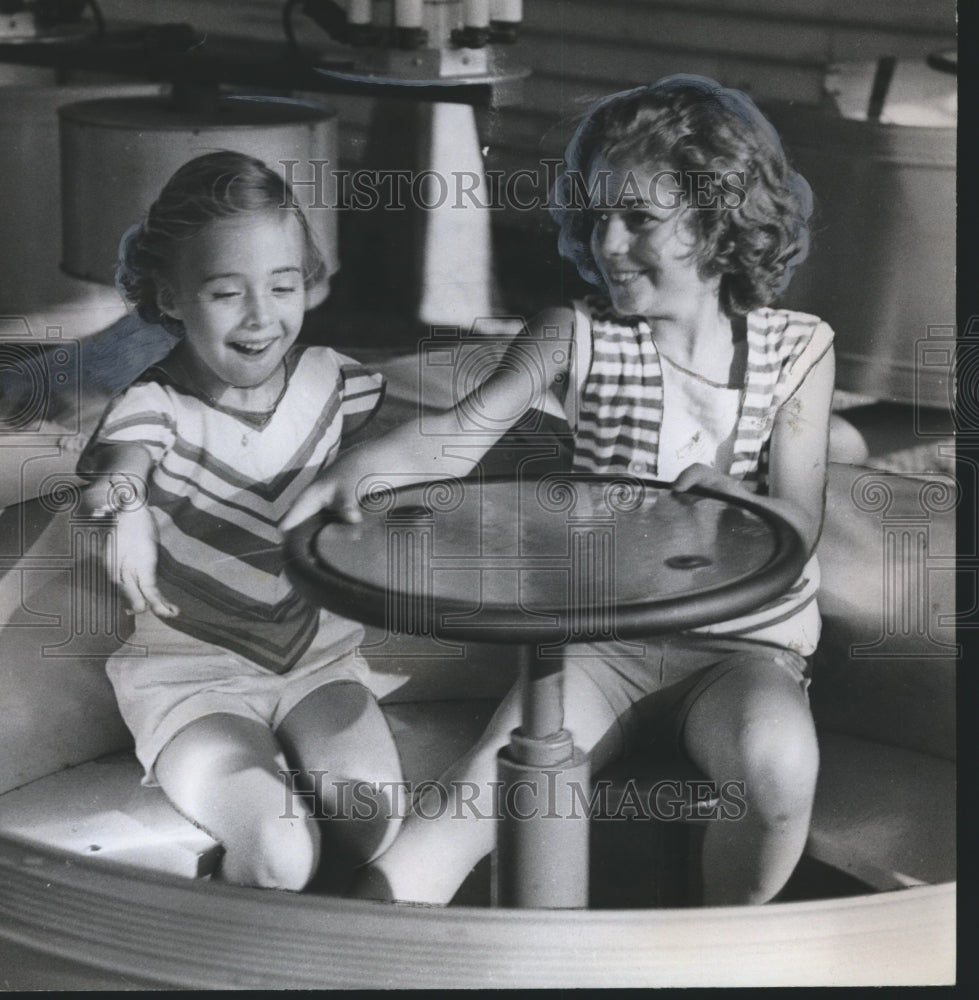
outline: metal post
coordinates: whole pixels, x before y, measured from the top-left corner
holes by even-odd
[[[563,729],[562,664],[560,657],[541,657],[533,644],[519,647],[523,693],[523,718],[521,727],[512,732],[510,745],[499,752],[500,810],[494,870],[494,901],[499,906],[547,908],[586,908],[588,903],[588,880],[590,764],[587,754],[574,748],[571,734]]]

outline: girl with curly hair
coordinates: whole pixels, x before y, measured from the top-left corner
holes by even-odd
[[[680,494],[698,484],[761,501],[793,523],[811,559],[788,594],[750,614],[683,633],[648,638],[642,658],[624,657],[608,644],[577,645],[565,662],[565,725],[597,770],[637,745],[659,739],[675,746],[718,786],[738,782],[746,805],[739,819],[709,823],[703,845],[701,902],[710,905],[766,902],[781,890],[801,856],[807,837],[818,766],[816,735],[808,703],[809,663],[819,635],[815,549],[823,517],[833,374],[832,330],[816,317],[771,306],[806,253],[811,198],[807,182],[790,168],[774,130],[747,96],[700,77],[676,76],[603,99],[588,112],[569,144],[550,210],[560,226],[559,248],[596,290],[585,299],[547,310],[527,326],[497,370],[479,389],[478,411],[497,415],[481,439],[467,433],[465,444],[492,447],[509,417],[520,419],[528,393],[519,353],[529,342],[573,341],[571,352],[539,350],[545,368],[539,389],[563,405],[573,432],[573,468],[587,473],[632,475],[671,483]],[[366,870],[357,891],[365,896],[446,904],[473,865],[493,847],[494,825],[474,818],[461,799],[439,812],[421,802],[389,850]],[[322,507],[356,518],[356,490],[370,483],[370,473],[400,471],[421,479],[468,474],[478,460],[479,447],[465,459],[445,456],[430,421],[423,436],[410,424],[349,453],[308,490],[281,525],[286,529]],[[520,721],[520,693],[508,694],[479,743],[444,777],[441,795],[462,796],[493,782],[497,752]],[[443,417],[447,440],[458,426],[463,402]]]

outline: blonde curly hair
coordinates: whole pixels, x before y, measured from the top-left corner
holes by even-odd
[[[697,239],[693,252],[703,278],[720,276],[721,305],[730,316],[769,304],[787,288],[793,271],[808,255],[812,193],[806,180],[789,165],[776,131],[747,95],[700,76],[674,75],[645,86],[614,94],[595,103],[579,124],[565,151],[564,168],[551,191],[550,212],[559,225],[558,249],[562,256],[574,263],[585,280],[607,292],[590,247],[594,218],[587,205],[580,204],[581,184],[599,155],[614,164],[640,163],[651,169],[671,171],[687,194],[693,190],[706,195],[690,214]]]

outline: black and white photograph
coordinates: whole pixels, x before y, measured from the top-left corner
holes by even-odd
[[[958,164],[973,116],[965,13],[949,0],[0,0],[0,991],[956,986],[967,982],[958,937],[971,778],[957,767],[972,705],[968,642],[979,613],[975,360],[979,324],[964,228],[979,215]]]

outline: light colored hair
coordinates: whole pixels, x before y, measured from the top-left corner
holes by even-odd
[[[585,280],[607,292],[590,247],[594,216],[579,202],[580,188],[575,181],[587,176],[597,156],[622,167],[628,163],[641,164],[651,170],[669,170],[679,176],[682,191],[690,192],[690,184],[735,176],[740,179],[739,197],[732,202],[729,191],[718,190],[689,213],[696,238],[694,253],[702,277],[720,276],[721,305],[729,315],[742,314],[769,303],[788,286],[793,271],[808,255],[812,193],[806,180],[789,165],[776,131],[747,95],[700,76],[674,75],[645,86],[614,94],[595,103],[579,124],[565,151],[564,168],[551,192],[550,211],[560,227],[558,245],[561,255],[574,263]]]
[[[199,156],[180,167],[171,177],[150,209],[146,218],[128,229],[120,243],[116,280],[117,287],[145,321],[162,325],[172,332],[183,333],[183,323],[161,312],[158,305],[159,282],[171,268],[182,243],[192,238],[214,220],[250,213],[277,210],[292,213],[300,223],[303,236],[303,278],[306,289],[322,278],[326,269],[325,261],[313,238],[306,218],[293,199],[291,190],[285,180],[258,159],[234,151],[220,151]]]

